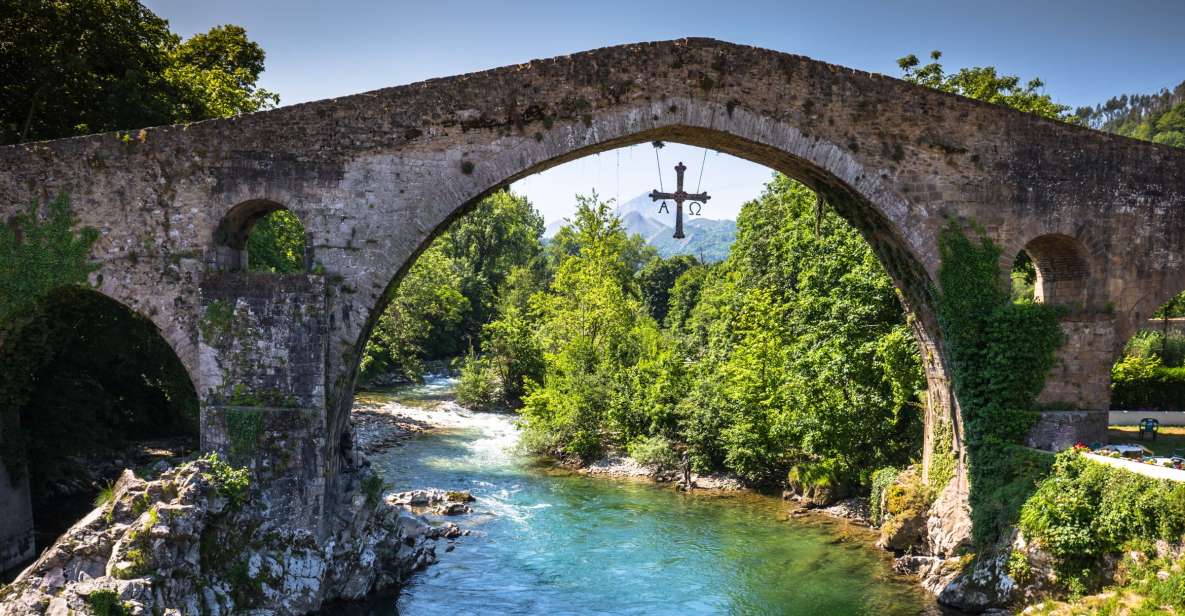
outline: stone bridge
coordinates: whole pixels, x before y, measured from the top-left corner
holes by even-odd
[[[807,58],[701,38],[615,47],[219,120],[0,147],[0,216],[9,217],[28,204],[68,192],[81,223],[97,228],[95,289],[152,320],[185,365],[202,400],[202,446],[207,449],[252,448],[256,471],[280,495],[275,516],[319,533],[348,502],[341,502],[353,477],[349,415],[360,352],[390,290],[420,251],[453,220],[494,190],[563,162],[627,145],[659,139],[712,148],[767,166],[808,184],[863,233],[895,282],[913,319],[929,379],[928,439],[936,421],[953,421],[956,448],[962,440],[929,289],[939,268],[938,233],[952,220],[976,224],[1003,248],[1002,273],[1022,249],[1037,263],[1039,298],[1074,308],[1062,324],[1070,338],[1041,398],[1095,411],[1109,406],[1109,366],[1129,336],[1165,301],[1185,287],[1185,152],[1073,126]],[[308,275],[272,276],[244,273],[246,239],[254,220],[280,207],[296,213],[306,227]],[[27,524],[27,506],[0,468],[0,545],[20,552]],[[1085,413],[1071,417],[1071,430],[1094,421]],[[247,415],[261,418],[261,429],[245,430]]]

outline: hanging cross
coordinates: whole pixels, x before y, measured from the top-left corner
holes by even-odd
[[[688,201],[703,203],[710,199],[708,193],[697,193],[691,194],[684,191],[683,181],[686,168],[681,161],[675,168],[677,175],[677,187],[674,193],[661,192],[654,190],[649,195],[653,201],[670,199],[676,202],[676,220],[674,238],[681,239],[685,237],[683,230],[683,202]]]

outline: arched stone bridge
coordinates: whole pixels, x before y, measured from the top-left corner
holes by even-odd
[[[1105,134],[798,56],[703,38],[615,47],[192,125],[161,127],[0,148],[0,214],[8,218],[30,202],[68,191],[81,222],[102,231],[93,253],[102,266],[93,279],[100,291],[153,320],[186,366],[203,401],[203,447],[226,449],[238,437],[226,422],[244,404],[269,405],[257,446],[270,463],[259,468],[291,499],[275,513],[316,529],[333,514],[352,467],[348,421],[358,357],[388,290],[435,235],[491,191],[562,162],[626,145],[660,139],[708,147],[769,166],[815,188],[870,241],[913,314],[929,377],[928,437],[935,420],[955,417],[932,305],[926,291],[939,269],[938,233],[951,219],[976,223],[1003,248],[1002,272],[1022,248],[1035,258],[1043,300],[1076,307],[1063,325],[1071,337],[1042,397],[1089,409],[1107,408],[1110,364],[1126,340],[1159,305],[1185,287],[1185,151]],[[282,206],[297,214],[307,228],[309,275],[266,277],[240,273],[246,235],[255,219]]]

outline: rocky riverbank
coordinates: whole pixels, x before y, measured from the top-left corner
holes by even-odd
[[[656,465],[643,464],[632,458],[621,454],[614,454],[602,458],[586,465],[576,467],[577,471],[585,475],[624,478],[649,479],[659,483],[673,483],[681,481],[682,477],[677,471],[664,469]],[[748,489],[738,477],[722,474],[705,474],[691,473],[692,485],[694,489],[721,491],[736,491]]]
[[[133,614],[306,614],[334,601],[359,599],[373,593],[398,589],[411,574],[436,561],[436,540],[453,541],[464,534],[456,524],[431,525],[421,514],[459,515],[467,512],[469,495],[431,490],[380,497],[381,481],[373,475],[361,481],[348,515],[324,541],[305,531],[270,524],[265,505],[258,503],[247,472],[227,465],[216,457],[207,457],[162,471],[158,478],[144,479],[127,469],[113,487],[109,500],[76,523],[15,580],[0,591],[0,616],[50,615],[63,616],[74,613]]]
[[[586,465],[574,467],[578,473],[593,476],[652,481],[658,483],[678,484],[683,477],[676,471],[663,469],[656,465],[643,464],[628,456],[620,454],[606,456]],[[821,515],[841,519],[865,526],[870,526],[869,503],[866,497],[851,497],[823,505],[787,492],[782,497],[800,506],[790,515],[794,517]],[[720,492],[732,492],[753,490],[742,479],[734,475],[719,473],[705,474],[691,473],[693,489]]]
[[[211,457],[180,463],[174,456],[178,447],[163,446],[148,449],[151,460],[133,452],[120,456],[120,468],[139,466],[138,472],[98,466],[60,488],[65,494],[75,487],[93,488],[97,476],[117,476],[109,500],[77,521],[10,584],[0,588],[0,616],[35,614],[102,613],[151,614],[170,613],[236,614],[240,613],[305,614],[336,602],[357,600],[373,593],[397,591],[412,573],[436,561],[436,542],[441,539],[447,552],[467,533],[446,518],[469,513],[469,494],[428,489],[382,496],[383,482],[361,458],[342,500],[349,503],[323,538],[273,524],[248,472]],[[400,445],[413,436],[448,424],[434,419],[449,416],[418,407],[362,403],[353,414],[356,451],[371,455]],[[468,413],[453,403],[444,410]]]
[[[362,404],[353,409],[351,416],[357,449],[367,456],[399,446],[406,440],[435,426],[422,418],[411,417],[406,411],[411,408],[393,404],[377,405]]]

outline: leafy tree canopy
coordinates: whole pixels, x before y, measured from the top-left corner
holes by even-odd
[[[169,30],[167,22],[135,0],[12,0],[0,14],[0,141],[4,144],[221,117],[268,108],[278,103],[278,96],[255,85],[263,69],[264,51],[238,25],[219,26],[185,41]]]
[[[930,53],[931,62],[923,66],[916,55],[910,54],[897,60],[905,80],[935,89],[1005,106],[1044,117],[1069,122],[1077,122],[1077,116],[1071,114],[1068,106],[1055,103],[1049,95],[1039,91],[1045,84],[1039,79],[1033,78],[1022,87],[1019,76],[998,74],[996,67],[979,67],[963,68],[956,72],[948,74],[940,62],[941,52],[936,50]]]

